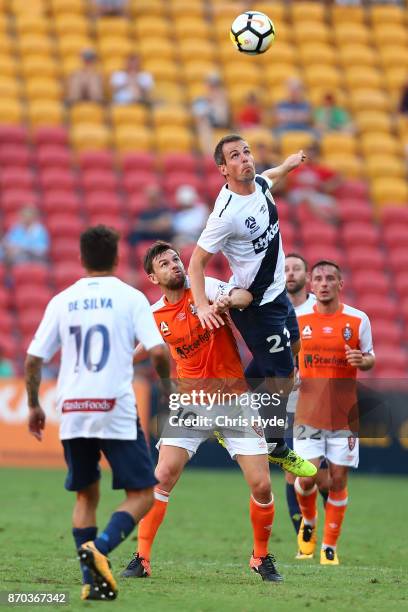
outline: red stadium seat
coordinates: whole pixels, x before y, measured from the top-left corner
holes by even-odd
[[[107,150],[102,150],[100,151],[83,151],[78,154],[78,164],[82,170],[112,170],[114,163],[112,152]]]
[[[12,360],[18,360],[23,353],[22,348],[19,341],[12,335],[8,332],[9,333],[0,334],[0,346],[5,357]]]
[[[19,144],[2,144],[0,147],[0,166],[3,167],[8,166],[21,167],[25,168],[30,164],[31,160],[31,156],[29,148],[25,145]]]
[[[341,267],[343,267],[344,259],[344,253],[339,248],[335,246],[323,245],[315,244],[317,245],[310,245],[305,249],[304,254],[305,258],[309,263],[312,267],[317,261],[322,260],[329,260],[334,262]]]
[[[121,216],[104,212],[96,212],[89,216],[89,225],[93,226],[101,224],[106,226],[111,227],[118,231],[121,235],[125,234],[128,228],[127,221]]]
[[[67,132],[65,128],[61,126],[50,126],[46,127],[42,126],[34,130],[33,138],[35,145],[41,145],[45,144],[50,145],[63,145],[68,146],[69,139]]]
[[[122,183],[125,190],[130,194],[136,193],[140,193],[144,192],[147,187],[154,185],[160,182],[160,177],[156,173],[149,171],[126,171],[123,176]]]
[[[379,244],[380,238],[378,230],[373,224],[365,223],[355,223],[346,224],[342,229],[342,238],[346,246],[349,247],[361,244],[369,246],[370,245],[375,246]]]
[[[77,181],[75,176],[71,170],[60,168],[48,168],[41,171],[40,176],[40,182],[41,186],[44,191],[57,190],[72,192],[77,188]]]
[[[8,311],[0,309],[0,336],[3,336],[5,334],[10,334],[15,327],[15,323],[14,318]]]
[[[162,155],[161,159],[162,169],[165,174],[175,172],[177,173],[182,172],[188,172],[194,174],[198,172],[198,163],[196,158],[193,154],[189,153],[168,153]]]
[[[20,331],[24,337],[33,336],[38,327],[38,326],[42,319],[44,313],[43,309],[34,308],[24,312],[19,318],[18,322],[18,326]]]
[[[398,294],[400,298],[404,299],[408,297],[408,270],[404,270],[399,273],[397,273],[394,279],[394,287]]]
[[[86,212],[90,215],[94,215],[99,213],[118,216],[122,214],[122,203],[119,197],[116,193],[105,192],[99,191],[100,192],[95,191],[95,192],[87,194],[84,199],[84,207]]]
[[[397,373],[402,372],[406,373],[408,369],[408,353],[401,348],[393,343],[389,343],[385,344],[376,344],[374,348],[376,356],[376,376],[385,378],[386,377],[393,378],[392,372]]]
[[[295,227],[293,223],[287,220],[280,219],[279,227],[285,250],[285,251],[289,250],[287,245],[293,245],[295,240],[296,232]]]
[[[288,220],[293,222],[292,205],[286,200],[280,197],[276,198],[275,199],[280,220]]]
[[[116,174],[111,170],[105,168],[101,170],[97,169],[92,169],[81,172],[81,181],[82,187],[85,192],[101,191],[112,192],[117,190],[118,186]]]
[[[357,303],[357,307],[367,313],[370,318],[380,318],[388,320],[394,320],[398,319],[399,313],[398,304],[391,297],[383,296],[376,294],[366,294],[360,298]]]
[[[140,193],[131,194],[127,200],[126,209],[131,217],[137,216],[143,211],[145,211],[148,207],[144,194]]]
[[[81,211],[81,203],[77,195],[71,192],[61,191],[46,191],[42,200],[42,211],[49,216],[63,214],[79,215]]]
[[[125,173],[130,172],[142,172],[155,173],[156,167],[156,159],[154,155],[150,153],[138,152],[132,153],[127,153],[122,156],[122,163],[121,161],[122,168]]]
[[[57,291],[61,291],[69,286],[74,283],[85,275],[85,273],[78,260],[78,263],[66,263],[62,262],[54,266],[54,281]]]
[[[205,179],[205,188],[210,206],[211,210],[213,208],[215,201],[219,194],[220,190],[225,183],[225,179],[223,177],[220,173],[214,173],[209,175]]]
[[[0,125],[0,143],[5,144],[24,144],[28,141],[26,128],[20,126],[4,125]]]
[[[1,208],[4,213],[16,213],[23,207],[29,204],[38,205],[39,203],[38,193],[35,190],[27,189],[11,188],[13,189],[3,190],[1,198]]]
[[[381,208],[381,220],[383,225],[385,226],[397,224],[408,225],[408,206],[387,206]]]
[[[363,270],[384,269],[386,265],[386,260],[384,252],[376,246],[370,246],[364,247],[359,244],[350,246],[347,250],[347,261],[351,270]]]
[[[63,214],[59,215],[54,215],[48,219],[46,224],[52,240],[59,238],[63,238],[74,237],[78,239],[80,234],[84,228],[84,223],[78,218],[70,215]]]
[[[32,285],[15,286],[15,303],[18,311],[32,310],[33,308],[44,309],[52,297],[53,294],[49,288],[44,286],[39,286],[33,283]]]
[[[71,155],[69,151],[65,146],[57,145],[45,145],[38,148],[36,158],[37,163],[40,169],[55,168],[69,170],[71,166]]]
[[[0,178],[0,184],[2,189],[13,189],[17,187],[17,185],[19,189],[26,189],[24,190],[34,189],[35,184],[34,177],[33,173],[29,169],[25,168],[16,167],[10,168],[11,167],[1,169]]]
[[[384,319],[379,319],[375,318],[371,320],[374,349],[375,351],[377,343],[382,344],[387,344],[385,343],[393,344],[394,342],[397,347],[401,342],[401,328],[395,321]]]
[[[356,270],[353,274],[352,279],[352,284],[356,293],[361,296],[368,293],[371,294],[389,295],[391,288],[389,278],[381,271],[374,270],[370,271],[366,270],[360,272]]]
[[[203,190],[203,186],[202,181],[195,173],[181,171],[179,172],[174,172],[165,176],[163,181],[163,185],[164,191],[166,195],[170,200],[174,199],[175,193],[180,186],[185,185],[189,185],[195,188],[198,194],[202,194]]]
[[[300,235],[303,240],[306,249],[310,245],[318,244],[331,246],[336,244],[337,238],[337,230],[333,225],[319,221],[317,221],[312,224],[300,224]],[[280,233],[284,236],[283,232]]]
[[[356,179],[351,179],[343,181],[336,191],[336,196],[341,199],[345,198],[346,199],[351,197],[356,198],[368,199],[369,193],[368,184],[364,181]]]
[[[339,219],[344,223],[349,223],[358,222],[365,223],[372,222],[373,218],[373,210],[369,203],[365,200],[350,200],[338,201],[337,211]]]
[[[401,247],[406,247],[408,243],[408,224],[404,225],[402,222],[398,224],[389,224],[384,227],[383,232],[383,236],[385,244],[390,248],[394,249]]]
[[[396,274],[397,273],[402,270],[406,270],[408,267],[408,249],[403,247],[391,248],[388,256],[388,260],[389,264]]]
[[[49,282],[49,271],[47,266],[37,263],[21,263],[12,267],[11,272],[14,283],[17,288],[28,284],[30,285],[47,286]]]
[[[79,259],[80,255],[79,246],[79,236],[74,237],[56,239],[51,242],[50,259],[55,263],[74,263],[77,267],[79,264]]]

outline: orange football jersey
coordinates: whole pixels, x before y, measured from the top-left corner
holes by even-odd
[[[225,316],[226,324],[218,329],[211,330],[203,329],[197,315],[191,290],[187,288],[182,298],[176,303],[172,304],[163,296],[152,308],[155,319],[163,339],[168,345],[172,356],[176,363],[177,378],[184,380],[189,379],[194,385],[193,380],[207,391],[221,387],[239,393],[245,392],[247,388],[242,365],[236,341],[231,328],[229,318]],[[211,288],[215,288],[214,283],[221,283],[207,277],[206,282],[207,297],[212,297],[208,287],[211,280]]]
[[[320,429],[334,430],[351,429],[358,427],[357,414],[356,379],[357,369],[349,365],[346,360],[345,345],[359,349],[364,353],[373,353],[371,330],[369,319],[365,313],[342,303],[335,314],[322,314],[317,312],[316,305],[312,305],[306,312],[298,316],[301,344],[299,355],[299,368],[301,383],[295,418],[296,424],[308,425]]]

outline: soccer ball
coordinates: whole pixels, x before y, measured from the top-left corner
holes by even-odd
[[[241,14],[233,21],[230,32],[230,37],[233,43],[240,52],[252,55],[263,53],[270,47],[275,37],[275,29],[271,20],[263,13],[255,11],[248,11]]]

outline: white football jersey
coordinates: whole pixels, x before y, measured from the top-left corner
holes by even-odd
[[[133,351],[137,341],[141,341],[147,350],[163,343],[152,314],[148,300],[142,293],[113,276],[83,278],[57,295],[49,302],[42,320],[27,352],[48,362],[61,347],[61,363],[57,387],[57,406],[61,412],[60,439],[69,439],[79,437],[113,439],[136,439],[136,423],[135,398],[132,385],[133,373]]]
[[[300,305],[294,308],[297,317],[310,311],[310,310],[314,305],[316,302],[316,298],[314,294],[312,293],[308,293],[306,301],[304,302]]]
[[[285,274],[284,270],[285,258],[279,228],[278,212],[270,191],[272,181],[260,175],[255,176],[255,191],[249,195],[239,195],[229,190],[227,185],[223,186],[215,203],[214,208],[198,241],[198,246],[211,253],[215,253],[221,250],[229,262],[233,275],[230,282],[235,286],[247,289],[254,295],[253,305],[261,305],[273,301],[285,288]]]

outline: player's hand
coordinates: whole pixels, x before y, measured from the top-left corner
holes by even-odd
[[[39,405],[34,407],[29,407],[29,419],[28,423],[29,433],[33,435],[37,440],[42,441],[42,431],[45,427],[46,415],[42,408]]]
[[[306,157],[302,149],[298,153],[290,155],[284,162],[285,168],[286,171],[289,172],[295,169],[305,161]]]
[[[204,329],[209,328],[207,329],[213,330],[214,328],[218,328],[224,325],[224,320],[220,315],[216,313],[211,305],[207,304],[206,305],[198,306],[197,309],[197,314],[199,318],[201,324]]]
[[[353,349],[348,345],[346,343],[345,347],[346,359],[349,365],[357,368],[363,365],[364,359],[362,352],[358,349]]]
[[[231,307],[232,301],[231,297],[227,295],[222,295],[214,302],[213,306],[213,310],[215,314],[222,314],[224,313]]]

